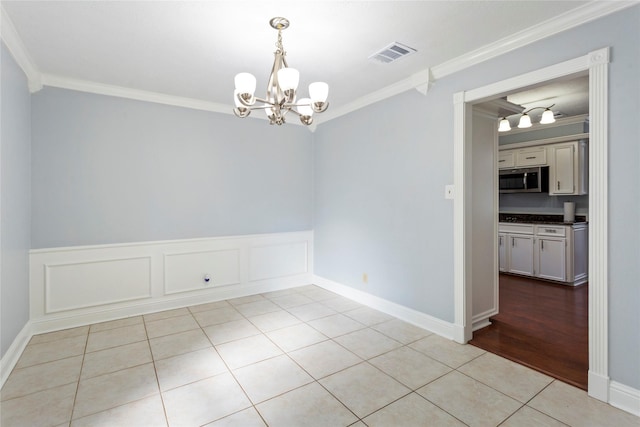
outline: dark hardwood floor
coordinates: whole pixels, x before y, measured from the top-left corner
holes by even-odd
[[[575,287],[554,284],[520,277],[501,274],[499,286],[499,314],[491,318],[492,325],[474,332],[473,338],[470,344],[537,370],[587,391],[588,357],[588,284]]]

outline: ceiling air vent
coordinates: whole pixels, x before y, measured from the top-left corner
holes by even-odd
[[[401,58],[416,52],[417,50],[397,42],[395,42],[376,52],[367,59],[378,61],[384,63],[390,63],[395,61]]]

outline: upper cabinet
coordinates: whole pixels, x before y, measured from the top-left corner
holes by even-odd
[[[531,166],[547,166],[547,151],[545,147],[531,147],[529,148],[518,149],[516,152],[516,166],[528,167]]]
[[[587,194],[588,188],[588,175],[587,149],[585,141],[574,141],[574,142],[555,144],[548,146],[548,152],[551,162],[549,172],[549,195],[580,195]]]
[[[498,163],[499,169],[511,168],[515,167],[515,150],[503,150],[498,152]]]
[[[552,143],[547,142],[540,145],[529,143],[526,147],[505,149],[498,150],[498,168],[502,169],[524,167],[549,166],[549,195],[583,195],[588,193],[588,152],[586,139],[576,141]]]
[[[500,169],[505,169],[521,167],[542,166],[547,166],[547,152],[546,147],[530,147],[527,148],[504,150],[499,151],[498,164]]]

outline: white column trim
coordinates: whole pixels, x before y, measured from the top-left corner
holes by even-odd
[[[453,208],[454,230],[453,234],[454,242],[454,299],[455,303],[454,316],[454,323],[456,330],[454,340],[460,343],[465,343],[472,338],[472,312],[471,307],[472,299],[470,281],[471,283],[471,260],[467,253],[470,247],[466,242],[471,236],[471,232],[467,228],[468,219],[466,213],[468,204],[467,200],[471,192],[466,190],[466,181],[471,175],[465,170],[468,166],[467,157],[472,155],[465,144],[471,139],[465,136],[465,132],[469,132],[469,126],[467,126],[468,108],[465,102],[465,92],[454,93],[454,199]]]
[[[609,402],[608,345],[608,76],[609,48],[592,52],[588,55],[589,69],[589,111],[591,116],[590,125],[589,159],[589,287],[589,395],[603,401]]]
[[[589,246],[589,357],[588,394],[604,402],[609,402],[608,349],[608,195],[608,78],[609,48],[606,47],[583,56],[538,70],[468,91],[454,94],[454,183],[456,187],[454,207],[454,317],[456,326],[464,331],[462,335],[466,341],[471,335],[472,324],[468,306],[471,295],[471,256],[468,252],[468,241],[472,233],[470,221],[471,206],[465,202],[471,190],[468,180],[472,173],[467,168],[471,147],[471,121],[465,111],[467,106],[499,97],[524,87],[561,77],[585,72],[589,73],[590,120],[589,193],[590,219]]]

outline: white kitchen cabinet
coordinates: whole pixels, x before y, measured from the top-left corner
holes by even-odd
[[[499,233],[498,237],[499,257],[499,271],[503,272],[508,271],[508,257],[507,259],[508,251],[508,242],[506,233]]]
[[[587,172],[588,168],[586,143],[583,141],[574,141],[574,142],[555,144],[548,146],[550,160],[549,177],[549,195],[580,195],[587,194],[588,181]]]
[[[524,275],[533,275],[534,258],[533,253],[534,224],[507,223],[499,223],[499,251],[500,271]]]
[[[547,166],[547,147],[543,146],[538,146],[536,147],[523,148],[516,151],[516,167],[542,166]]]
[[[564,282],[566,279],[566,239],[562,238],[538,237],[536,244],[537,266],[535,270],[537,277],[550,280],[560,281]]]
[[[547,159],[547,149],[544,145],[524,148],[504,150],[500,150],[498,154],[498,165],[499,169],[504,169],[537,166],[545,166],[548,164]]]
[[[499,223],[499,268],[500,272],[529,276],[563,283],[575,286],[586,282],[588,270],[588,227],[586,223],[581,223],[572,225],[509,223]]]
[[[515,150],[501,150],[498,154],[498,165],[499,169],[511,168],[515,167]]]
[[[511,234],[513,235],[509,235],[509,249],[510,253],[509,272],[524,275],[530,276],[534,274],[533,264],[534,258],[533,246],[534,240],[533,236]]]

